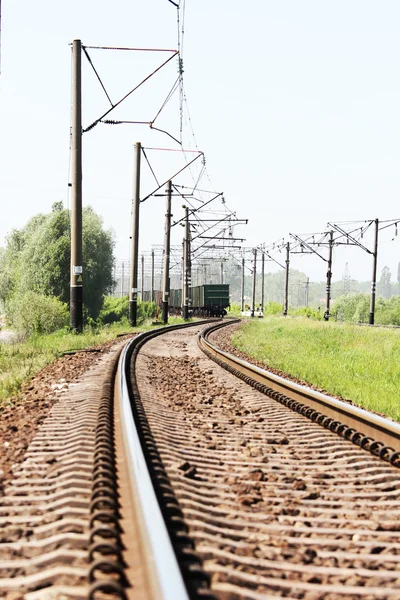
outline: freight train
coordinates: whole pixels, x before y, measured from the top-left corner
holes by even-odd
[[[189,314],[192,316],[200,316],[221,317],[225,316],[230,305],[229,284],[205,284],[207,285],[194,286],[190,288]],[[169,310],[170,314],[180,314],[182,307],[182,289],[171,289],[169,297]],[[161,308],[162,293],[158,291],[154,293],[154,299]],[[149,301],[151,293],[146,290],[143,294],[143,301]]]

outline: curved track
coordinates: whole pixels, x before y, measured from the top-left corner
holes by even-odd
[[[189,327],[175,327],[139,335],[118,355],[117,349],[54,407],[25,455],[24,462],[14,467],[14,480],[6,487],[0,502],[0,597],[15,600],[52,600],[56,598],[201,599],[264,599],[280,597],[314,600],[345,598],[400,598],[400,474],[398,468],[398,425],[263,372],[247,363],[240,364],[203,336],[199,346],[198,336],[207,326],[195,322]]]
[[[188,332],[169,333],[148,343],[138,355],[136,364],[138,387],[145,412],[162,461],[205,569],[211,577],[211,590],[220,598],[269,598],[278,597],[315,599],[358,598],[399,598],[400,547],[398,518],[400,514],[400,474],[397,468],[244,383],[209,360],[198,348],[196,328]],[[393,456],[393,451],[386,450],[381,455]]]
[[[254,365],[224,351],[210,340],[211,335],[228,324],[226,322],[213,325],[200,335],[200,345],[207,355],[227,370],[266,395],[349,440],[396,466],[400,466],[400,424],[322,393],[284,378]],[[232,320],[232,325],[240,320]]]

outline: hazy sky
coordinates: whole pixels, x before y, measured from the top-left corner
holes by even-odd
[[[398,203],[400,187],[400,3],[396,0],[337,0],[330,2],[319,0],[186,0],[183,56],[185,89],[198,147],[204,151],[211,182],[203,178],[202,186],[224,192],[227,205],[250,223],[236,232],[250,246],[298,233],[325,231],[327,221],[339,221],[400,218]],[[3,0],[0,93],[0,191],[2,200],[0,245],[9,231],[22,227],[33,214],[50,211],[52,203],[62,198],[68,206],[71,53],[69,42],[78,37],[87,45],[177,48],[176,9],[168,0],[115,0],[111,3],[100,0]],[[105,226],[115,230],[117,258],[129,256],[129,229],[133,174],[133,145],[139,140],[147,147],[177,147],[171,139],[144,126],[99,126],[84,135],[84,205],[89,204],[103,216]],[[165,54],[132,54],[94,50],[89,52],[115,101],[165,58]],[[152,120],[178,73],[175,60],[111,118]],[[164,199],[155,197],[142,204],[140,246],[144,250],[163,242]],[[88,66],[83,59],[84,127],[107,109],[107,101]],[[334,280],[341,278],[347,261],[353,278],[370,279],[371,258],[357,248],[335,250]],[[393,229],[382,232],[378,272],[387,263],[395,280],[400,251]],[[170,176],[182,157],[149,150],[148,155],[160,180]],[[323,280],[327,267],[320,259],[293,256],[291,265],[304,271],[313,279]],[[176,95],[160,118],[159,127],[179,136],[178,99]],[[156,187],[144,165],[142,196]],[[174,218],[182,217],[182,200],[174,199]],[[185,141],[193,148],[189,125],[185,118]],[[178,244],[183,232],[177,226],[172,243]]]

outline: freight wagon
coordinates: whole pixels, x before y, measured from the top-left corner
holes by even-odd
[[[206,316],[221,317],[227,314],[226,310],[230,305],[229,288],[229,284],[210,284],[191,287],[190,294],[189,313],[194,316]],[[171,312],[179,312],[182,306],[182,289],[170,290],[169,305]]]
[[[162,298],[162,292],[159,290],[154,290],[153,294],[153,298],[152,299],[152,294],[150,290],[144,290],[143,292],[143,296],[141,297],[141,301],[145,302],[149,302],[154,301],[157,305],[161,306]]]

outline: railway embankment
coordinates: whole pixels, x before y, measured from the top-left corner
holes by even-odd
[[[400,417],[400,410],[397,399],[400,386],[400,374],[398,367],[400,356],[400,329],[360,327],[355,324],[315,321],[305,318],[279,317],[272,316],[262,319],[248,320],[213,334],[219,345],[228,351],[256,363],[261,367],[325,393],[398,421]]]

